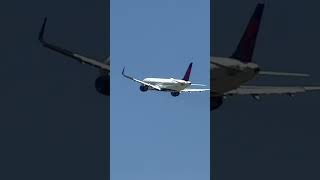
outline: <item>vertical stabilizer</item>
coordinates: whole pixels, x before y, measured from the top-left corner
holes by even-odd
[[[256,7],[254,12],[239,43],[236,50],[231,57],[232,58],[237,59],[245,63],[248,63],[252,61],[252,58],[255,46],[256,40],[258,34],[264,8],[264,4],[263,3],[259,3]]]
[[[190,63],[188,68],[182,80],[189,81],[189,78],[191,73],[192,65],[194,63]]]

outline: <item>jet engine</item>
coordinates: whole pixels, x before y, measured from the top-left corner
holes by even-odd
[[[95,81],[95,87],[98,92],[104,95],[109,96],[110,96],[110,77],[107,75],[101,75],[103,76],[99,76]]]
[[[175,97],[179,95],[181,93],[174,91],[176,92],[171,92],[171,95]]]
[[[210,97],[210,110],[212,111],[219,108],[223,103],[223,97],[221,96],[217,96],[213,97]]]
[[[140,89],[143,93],[144,92],[148,90],[148,86],[142,85],[141,84]]]

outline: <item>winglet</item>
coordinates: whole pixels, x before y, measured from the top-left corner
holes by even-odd
[[[46,25],[47,19],[47,17],[45,17],[40,31],[39,34],[38,38],[40,42],[44,43],[42,42],[44,42],[43,37]]]
[[[125,76],[124,71],[125,71],[125,67],[123,67],[122,74],[124,76]]]
[[[193,62],[192,64],[192,61],[189,65],[189,66],[182,80],[189,81],[189,79],[191,72]]]
[[[129,79],[134,80],[134,78],[129,76],[124,73],[125,71],[125,67],[123,67],[122,74],[123,76]]]

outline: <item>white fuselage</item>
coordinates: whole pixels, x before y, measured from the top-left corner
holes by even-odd
[[[191,82],[190,81],[186,81],[178,79],[170,78],[171,79],[157,78],[144,78],[143,81],[150,84],[158,86],[165,91],[176,91],[178,92],[190,86],[191,84]],[[154,90],[153,88],[149,87],[149,90]]]
[[[224,93],[237,88],[250,80],[254,79],[257,74],[258,74],[259,70],[259,66],[253,63],[244,63],[238,60],[230,58],[218,57],[211,57],[210,62],[210,75],[211,93],[213,93],[213,95],[219,96],[224,94]],[[216,62],[217,64],[214,63]]]

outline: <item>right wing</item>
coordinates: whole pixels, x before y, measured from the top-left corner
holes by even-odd
[[[159,86],[153,85],[149,83],[147,83],[143,81],[139,80],[129,76],[124,73],[125,69],[126,68],[123,68],[122,73],[123,76],[131,80],[135,81],[139,83],[153,88],[157,90],[161,91],[161,88]]]
[[[77,60],[81,63],[84,64],[88,64],[97,68],[103,71],[111,72],[110,71],[110,65],[103,63],[87,57],[82,56],[78,54],[62,48],[58,46],[51,44],[45,41],[43,37],[45,29],[47,18],[45,18],[38,38],[40,42],[41,42],[43,46],[57,52],[72,58]]]
[[[191,92],[189,93],[194,92],[199,92],[210,91],[210,89],[195,89],[189,88],[191,89],[187,88],[180,91],[181,92]]]
[[[240,87],[234,90],[228,91],[230,92],[225,93],[225,95],[251,95],[255,96],[264,95],[273,95],[277,94],[279,95],[283,94],[290,95],[298,93],[303,93],[309,91],[320,91],[320,86],[259,86],[247,85],[243,85],[245,86],[240,86]]]

